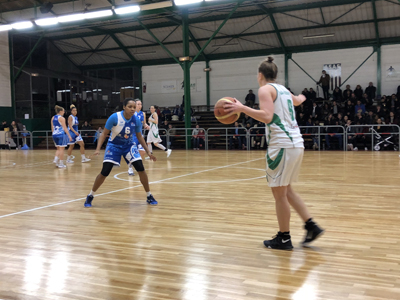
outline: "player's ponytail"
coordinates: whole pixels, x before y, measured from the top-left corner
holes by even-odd
[[[55,110],[56,114],[57,114],[62,111],[64,111],[64,108],[60,106],[56,105],[55,106]]]

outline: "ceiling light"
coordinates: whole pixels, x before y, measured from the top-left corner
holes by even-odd
[[[33,25],[31,21],[25,21],[23,22],[19,22],[12,24],[11,25],[13,29],[24,29],[33,27]]]
[[[51,18],[46,18],[35,20],[35,23],[39,26],[46,26],[58,24],[59,20],[55,17]]]
[[[174,0],[175,5],[179,6],[180,5],[185,5],[192,4],[196,3],[203,2],[203,0]]]
[[[87,19],[97,18],[102,17],[111,16],[113,14],[112,10],[103,10],[101,11],[97,11],[86,13],[84,14],[84,18]]]
[[[184,56],[186,57],[179,57],[179,61],[183,62],[186,61],[190,61],[193,59],[189,56]]]
[[[12,29],[12,26],[10,25],[0,25],[0,31],[7,31]]]
[[[132,55],[144,55],[151,54],[155,54],[158,52],[156,51],[150,51],[146,52],[135,53]]]
[[[125,14],[139,12],[141,8],[137,5],[131,5],[133,6],[128,6],[117,8],[114,10],[116,14],[121,14],[119,15]]]
[[[222,47],[226,47],[235,46],[239,44],[240,43],[232,43],[228,44],[216,45],[212,45],[212,47],[217,48]]]
[[[58,21],[62,23],[71,22],[77,21],[85,19],[85,14],[81,13],[79,14],[74,14],[62,16],[58,17]]]
[[[303,36],[303,39],[312,39],[319,38],[332,37],[336,35],[333,33],[330,34],[326,34],[316,35]]]

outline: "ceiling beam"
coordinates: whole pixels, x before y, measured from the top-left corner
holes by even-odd
[[[263,11],[269,16],[274,28],[275,33],[277,36],[280,44],[284,52],[286,53],[286,48],[284,42],[282,38],[278,27],[276,23],[275,19],[273,15],[266,7],[262,5],[258,5],[259,8]]]
[[[365,20],[353,22],[349,22],[334,24],[316,26],[308,27],[301,27],[286,29],[280,29],[279,32],[281,33],[308,30],[323,28],[336,27],[364,24],[372,23],[375,21],[374,20]],[[244,33],[236,35],[226,35],[215,37],[214,36],[214,40],[224,39],[229,38],[238,38],[263,35],[273,34],[277,32],[274,30],[271,31],[263,31],[247,33]],[[148,44],[133,46],[126,46],[127,49],[140,48],[155,46],[158,46],[158,43],[151,43],[153,44]],[[400,20],[400,17],[396,17],[392,18],[379,19],[375,20],[379,23],[379,22],[392,21],[396,21]],[[93,52],[95,50],[86,50],[84,51],[77,51],[66,53],[68,55],[87,53]],[[183,41],[176,41],[172,42],[163,42],[164,45],[170,45],[181,44]],[[106,49],[99,49],[95,51],[97,52],[115,50],[119,50],[119,48],[108,48]],[[199,42],[206,41],[210,38],[198,38],[197,41]]]
[[[380,37],[379,32],[379,27],[378,23],[377,18],[376,3],[375,0],[371,0],[372,4],[374,20],[375,29],[376,37],[378,45],[379,45],[379,41]]]
[[[323,51],[330,50],[345,49],[369,47],[376,45],[376,39],[368,39],[370,40],[351,41],[353,42],[326,43],[313,45],[311,49],[309,45],[292,47],[288,47],[287,50],[293,53],[299,53]],[[232,59],[237,58],[261,56],[283,54],[284,53],[281,47],[278,48],[237,52],[224,53],[209,55],[209,59],[211,60]],[[116,64],[83,66],[79,66],[83,70],[118,68],[133,66],[133,64],[125,63],[120,63]],[[172,59],[166,58],[167,59],[162,59],[143,61],[141,66],[170,64],[176,64]],[[400,44],[400,36],[395,38],[383,38],[380,40],[381,44]]]

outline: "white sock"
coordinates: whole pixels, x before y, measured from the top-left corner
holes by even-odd
[[[148,192],[147,193],[148,198],[151,194],[152,195],[150,191]]]
[[[55,155],[54,161],[58,162],[59,160],[60,159],[56,156]]]
[[[67,160],[71,160],[71,156],[68,155]]]
[[[150,152],[151,154],[152,152],[152,144],[148,144],[148,148]]]
[[[94,193],[92,189],[91,192],[88,194],[94,196],[95,191]]]
[[[164,151],[168,150],[161,144],[157,144],[156,146],[160,149]]]
[[[85,154],[83,154],[81,155],[82,159],[85,159],[85,157],[86,159]]]
[[[63,160],[59,160],[59,165],[63,165]]]

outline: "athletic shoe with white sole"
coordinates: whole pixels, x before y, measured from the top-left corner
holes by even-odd
[[[83,158],[81,162],[84,163],[91,161],[91,159],[87,158]]]
[[[290,251],[294,248],[293,247],[290,234],[279,232],[274,236],[272,240],[268,240],[264,241],[265,248],[266,247],[270,249],[285,250]]]
[[[128,171],[128,175],[133,176],[135,175],[132,167],[129,167]]]
[[[316,239],[321,236],[324,232],[325,231],[312,221],[308,223],[306,223],[306,225],[304,227],[307,232],[304,240],[302,243],[303,246],[307,246]]]
[[[170,149],[168,149],[167,152],[167,159],[171,154],[172,150]]]

